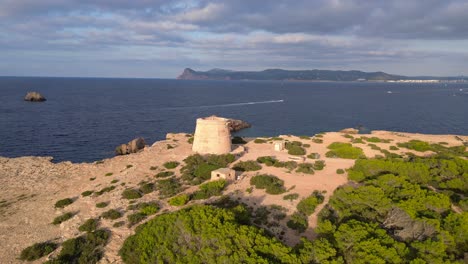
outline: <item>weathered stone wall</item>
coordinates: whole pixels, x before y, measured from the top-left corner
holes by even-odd
[[[231,152],[231,137],[228,125],[228,119],[213,116],[209,117],[197,119],[193,145],[192,150],[195,152],[202,154],[225,154]]]

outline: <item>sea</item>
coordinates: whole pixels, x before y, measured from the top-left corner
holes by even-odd
[[[251,128],[242,130],[234,135],[250,137],[291,134],[298,135],[313,135],[320,132],[335,131],[351,127],[359,127],[363,130],[383,130],[437,134],[468,134],[468,83],[432,83],[338,82],[229,81],[200,81],[165,79],[79,78],[19,77],[0,77],[0,156],[8,157],[29,156],[53,156],[55,161],[90,162],[114,156],[114,147],[138,137],[143,137],[148,145],[165,138],[165,134],[179,132],[194,133],[196,118],[213,115],[244,120],[252,124]],[[28,91],[38,91],[46,97],[48,101],[41,103],[24,102],[23,98]]]

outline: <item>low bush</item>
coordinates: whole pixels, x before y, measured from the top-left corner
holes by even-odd
[[[304,136],[299,136],[300,139],[306,139],[307,140],[312,138],[308,136],[306,136],[302,135]]]
[[[107,202],[100,202],[96,204],[97,209],[98,208],[102,208],[107,207],[109,203]]]
[[[177,194],[183,190],[181,185],[177,180],[173,178],[168,178],[170,179],[158,180],[156,186],[157,188],[161,197],[161,198],[165,198],[173,196]]]
[[[295,142],[288,142],[285,144],[285,148],[288,150],[288,154],[293,155],[305,155],[306,153],[305,149],[301,147],[302,143],[298,141],[293,141]]]
[[[131,214],[127,216],[128,222],[128,226],[130,227],[142,221],[147,218],[147,215],[143,213],[139,212],[136,212],[138,213]]]
[[[403,143],[397,143],[397,146],[405,148],[422,152],[432,150],[432,149],[431,145],[427,142],[422,141],[418,140],[411,140],[411,141]]]
[[[167,177],[172,176],[175,174],[173,171],[162,171],[155,175],[156,178],[163,178]]]
[[[192,200],[206,199],[211,197],[213,196],[217,196],[222,194],[222,192],[227,184],[226,180],[222,179],[221,180],[213,181],[205,183],[201,185],[200,184],[200,189],[192,194],[191,197]]]
[[[316,206],[320,204],[324,201],[324,199],[323,195],[319,192],[314,190],[313,194],[308,197],[301,200],[297,205],[297,210],[301,213],[308,216],[314,213]]]
[[[140,192],[144,194],[148,194],[152,192],[153,192],[155,187],[153,183],[145,183],[141,184],[141,185],[139,189],[139,193]]]
[[[63,208],[73,203],[74,202],[72,198],[67,198],[60,200],[55,203],[55,208]]]
[[[155,170],[159,169],[158,168],[158,166],[151,166],[149,169],[154,171]]]
[[[346,138],[353,139],[354,137],[352,135],[348,134],[343,134],[345,135],[341,135]]]
[[[351,141],[351,142],[355,144],[365,144],[365,143],[362,138],[356,138]]]
[[[254,186],[258,189],[265,189],[268,194],[280,194],[285,192],[286,191],[284,187],[284,181],[283,181],[275,176],[271,175],[269,175],[263,174],[265,175],[261,175],[253,176],[250,180],[250,184]]]
[[[114,184],[120,181],[117,179],[115,179],[113,180],[109,183]]]
[[[189,144],[193,144],[194,140],[194,137],[190,137],[187,141]]]
[[[56,243],[48,242],[43,242],[41,243],[36,243],[22,250],[20,254],[20,258],[21,260],[32,261],[36,260],[48,255],[58,248],[58,246]]]
[[[167,162],[162,165],[167,169],[173,169],[177,167],[180,163],[176,161],[169,161],[171,162]]]
[[[262,167],[256,161],[252,160],[247,160],[249,161],[241,161],[234,165],[233,169],[237,171],[256,171],[261,169]]]
[[[95,231],[86,233],[86,234],[78,237],[70,239],[66,241],[62,244],[62,248],[60,252],[57,257],[47,262],[51,264],[72,263],[97,263],[102,258],[103,254],[103,248],[107,243],[110,236],[110,231],[100,229]]]
[[[188,157],[184,159],[185,165],[181,170],[182,174],[182,179],[192,185],[196,185],[201,183],[211,178],[211,171],[219,168],[226,167],[235,160],[235,156],[231,154],[217,155],[207,155],[203,156],[196,154]]]
[[[302,147],[307,148],[311,147],[310,146],[310,144],[303,144]]]
[[[328,146],[329,151],[326,153],[326,157],[335,158],[352,159],[356,159],[364,157],[364,153],[361,148],[355,147],[354,147],[349,143],[334,142]]]
[[[323,170],[323,169],[325,166],[325,161],[321,160],[317,160],[319,161],[315,161],[313,167],[313,169],[318,170]]]
[[[107,219],[114,220],[119,218],[122,217],[123,214],[120,212],[114,209],[110,209],[102,214],[102,218]]]
[[[343,174],[346,172],[342,169],[337,169],[336,172],[338,174]]]
[[[284,196],[283,195],[283,200],[287,200],[291,201],[295,200],[299,198],[299,194],[297,193],[291,193],[293,194],[288,194]]]
[[[296,170],[297,173],[312,174],[314,174],[314,164],[310,163],[302,163],[300,164],[299,164],[297,169]]]
[[[307,158],[312,159],[319,159],[320,158],[320,154],[318,153],[312,153],[308,155],[307,154]]]
[[[133,165],[129,165],[131,164],[127,165],[126,166],[127,170],[128,169],[133,167]]]
[[[125,221],[119,221],[113,224],[114,229],[115,228],[121,227],[125,225]]]
[[[315,143],[319,144],[323,143],[323,140],[319,138],[314,138],[311,140]]]
[[[307,229],[308,225],[308,221],[307,216],[297,212],[296,212],[292,214],[290,219],[287,223],[287,226],[292,229],[297,231],[300,233],[302,233]]]
[[[122,198],[131,200],[134,199],[138,199],[142,197],[142,195],[138,190],[132,189],[127,189],[122,192]]]
[[[140,213],[141,213],[148,216],[151,215],[156,214],[159,210],[160,208],[158,204],[154,202],[149,202],[151,203],[143,203],[140,207]]]
[[[66,212],[68,213],[65,213],[55,218],[54,219],[52,223],[54,225],[58,225],[70,219],[74,216],[74,214],[70,212]]]
[[[262,144],[267,143],[267,141],[263,139],[258,138],[254,140],[254,143],[258,144]]]
[[[91,232],[96,230],[99,224],[99,221],[96,219],[88,219],[80,226],[79,226],[78,230],[82,232]]]
[[[92,194],[93,194],[94,191],[90,190],[86,191],[85,191],[80,194],[84,197],[89,196]]]
[[[190,199],[189,195],[185,194],[181,194],[181,195],[176,196],[170,199],[169,199],[168,203],[173,206],[182,206],[186,204],[187,204]]]
[[[393,151],[398,150],[399,150],[399,148],[395,146],[390,146],[389,149],[391,150],[395,150]]]
[[[112,185],[107,187],[106,187],[97,192],[95,192],[95,196],[99,196],[103,194],[111,191],[115,189],[116,187]]]
[[[268,166],[272,166],[279,161],[275,158],[271,156],[260,156],[262,157],[258,157],[256,161],[259,163],[264,164]]]
[[[112,176],[114,174],[111,172],[107,173],[106,172],[105,176]]]

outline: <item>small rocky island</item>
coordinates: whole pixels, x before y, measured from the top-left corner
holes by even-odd
[[[42,102],[46,101],[46,98],[41,94],[37,92],[28,92],[24,98],[25,101],[34,102]]]

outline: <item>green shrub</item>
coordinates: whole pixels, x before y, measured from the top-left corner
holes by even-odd
[[[96,230],[99,224],[99,221],[95,219],[88,219],[80,226],[79,226],[78,230],[82,232],[91,232]]]
[[[122,198],[131,200],[132,199],[138,199],[142,197],[142,195],[138,190],[132,189],[127,189],[122,192]]]
[[[127,170],[128,169],[133,167],[133,165],[129,164],[130,165],[126,165]]]
[[[312,153],[308,155],[307,154],[307,158],[312,159],[319,159],[320,158],[320,154],[318,153]]]
[[[384,140],[379,139],[381,138],[375,137],[369,137],[371,138],[366,137],[362,137],[362,139],[366,140],[367,142],[378,143],[382,142]]]
[[[106,172],[105,176],[112,176],[114,174],[111,172],[107,173]]]
[[[175,147],[169,144],[167,144],[166,147],[168,149],[172,149]]]
[[[121,227],[125,225],[125,221],[119,221],[113,224],[114,229],[115,228]]]
[[[263,174],[265,175],[259,175],[255,176],[250,179],[250,184],[255,186],[258,189],[266,189],[267,194],[280,194],[285,192],[284,183],[285,182],[275,176],[269,175]]]
[[[355,144],[365,144],[365,143],[362,138],[356,138],[351,141],[351,142]]]
[[[110,231],[100,229],[95,231],[86,233],[86,234],[78,237],[70,239],[66,241],[62,244],[62,248],[60,252],[56,258],[50,261],[46,262],[52,264],[71,263],[97,263],[102,258],[103,254],[102,248],[106,245],[110,236]]]
[[[148,169],[153,170],[157,170],[158,168],[158,166],[152,166]]]
[[[105,212],[101,215],[104,219],[109,219],[114,220],[119,218],[122,217],[123,214],[120,212],[114,209],[111,209]]]
[[[354,137],[352,135],[348,134],[343,134],[345,135],[341,135],[346,138],[353,139]]]
[[[303,144],[302,147],[307,148],[311,147],[310,146],[310,144]]]
[[[128,225],[129,227],[134,225],[142,221],[147,218],[147,215],[143,213],[139,212],[133,214],[131,214],[127,216],[128,221]]]
[[[299,164],[297,169],[296,172],[299,173],[310,174],[314,174],[314,165],[311,163],[302,163],[300,164]]]
[[[283,195],[283,200],[288,200],[292,201],[297,199],[299,198],[299,194],[295,193],[291,193],[293,194],[288,194],[284,196]]]
[[[107,202],[100,202],[96,204],[97,209],[98,208],[102,208],[107,207],[109,203]]]
[[[106,187],[97,192],[94,193],[96,194],[94,195],[99,196],[103,194],[111,191],[115,189],[116,187],[112,185],[107,187]]]
[[[190,137],[187,141],[189,144],[193,144],[194,140],[194,137]]]
[[[302,135],[304,136],[299,136],[300,139],[304,139],[308,140],[312,138],[308,136],[306,136]]]
[[[84,197],[89,196],[92,194],[93,194],[94,191],[90,190],[86,191],[85,191],[80,194]]]
[[[66,212],[68,213],[65,213],[55,218],[54,219],[52,223],[54,225],[58,225],[70,219],[74,216],[74,214],[70,212]]]
[[[200,189],[192,194],[191,197],[192,200],[206,199],[211,197],[213,196],[217,196],[222,194],[222,192],[227,184],[226,180],[222,179],[205,183],[201,185],[200,184]]]
[[[418,140],[411,140],[411,141],[403,143],[397,143],[397,146],[405,148],[422,152],[432,150],[432,149],[431,145],[427,142],[422,141]]]
[[[162,171],[155,175],[156,178],[163,178],[167,177],[172,176],[175,174],[173,171]]]
[[[231,154],[217,155],[209,155],[203,156],[196,154],[188,157],[184,159],[185,165],[181,170],[182,174],[182,179],[190,184],[195,185],[199,184],[211,178],[211,171],[219,168],[226,167],[235,160],[235,156]]]
[[[346,172],[342,169],[337,169],[336,172],[338,174],[343,174]]]
[[[253,192],[253,187],[250,187],[246,189],[246,192],[250,194]]]
[[[323,140],[319,138],[314,138],[311,140],[315,143],[319,144],[323,143]]]
[[[141,213],[147,216],[155,214],[159,211],[160,208],[158,204],[154,202],[150,202],[152,203],[143,203],[142,207],[141,205],[140,213]]]
[[[148,194],[152,192],[153,192],[155,187],[153,183],[145,183],[140,186],[139,191],[140,192],[144,194]]]
[[[21,251],[20,258],[21,260],[32,261],[36,260],[48,255],[56,249],[59,247],[56,243],[48,242],[43,242],[41,243],[36,243],[26,248]]]
[[[126,239],[119,253],[124,263],[257,263],[301,263],[294,254],[292,248],[287,247],[273,237],[266,235],[264,231],[256,227],[240,224],[234,212],[229,209],[224,209],[206,205],[196,205],[178,211],[158,216],[138,228],[135,234]]]
[[[97,177],[93,177],[88,180],[93,181],[96,179],[96,178]]]
[[[324,201],[324,199],[323,195],[319,192],[314,190],[313,194],[308,197],[301,200],[297,205],[297,210],[301,213],[308,216],[314,213],[316,206],[320,204]]]
[[[264,164],[268,166],[272,166],[279,161],[275,158],[271,156],[261,156],[263,157],[258,157],[256,161],[259,163]]]
[[[232,145],[233,144],[245,144],[247,143],[242,137],[236,136],[231,140]]]
[[[288,154],[293,155],[305,155],[306,153],[305,149],[301,147],[302,143],[298,141],[293,141],[295,142],[286,142],[285,147],[288,151]]]
[[[65,198],[65,199],[60,200],[55,203],[55,208],[63,208],[73,203],[74,202],[73,199],[69,198]]]
[[[249,161],[241,161],[234,165],[233,169],[237,171],[256,171],[261,169],[262,167],[257,162],[252,160],[247,160]]]
[[[399,148],[395,146],[390,146],[389,149],[391,150],[395,150],[393,151],[398,150],[399,150]]]
[[[186,204],[190,199],[190,197],[186,194],[182,194],[177,196],[176,196],[170,199],[169,199],[168,203],[173,206],[182,206]]]
[[[254,140],[254,143],[258,144],[262,144],[267,143],[267,141],[263,139],[258,138]]]
[[[160,195],[163,198],[174,196],[183,190],[181,185],[177,180],[173,178],[168,178],[170,179],[159,180],[156,185]]]
[[[176,161],[169,161],[171,162],[167,162],[162,165],[167,169],[173,169],[177,167],[180,163]]]
[[[313,167],[313,169],[318,170],[323,170],[323,169],[325,166],[325,161],[321,160],[317,160],[319,161],[315,161]]]
[[[328,146],[329,151],[326,153],[326,157],[335,158],[353,159],[357,159],[365,156],[361,148],[355,147],[348,143],[334,142]]]
[[[308,225],[308,220],[306,216],[300,213],[296,212],[292,214],[290,219],[287,223],[287,226],[292,229],[297,231],[300,233],[302,233],[307,229]]]
[[[109,183],[114,184],[120,181],[117,179],[115,179],[113,180]]]

